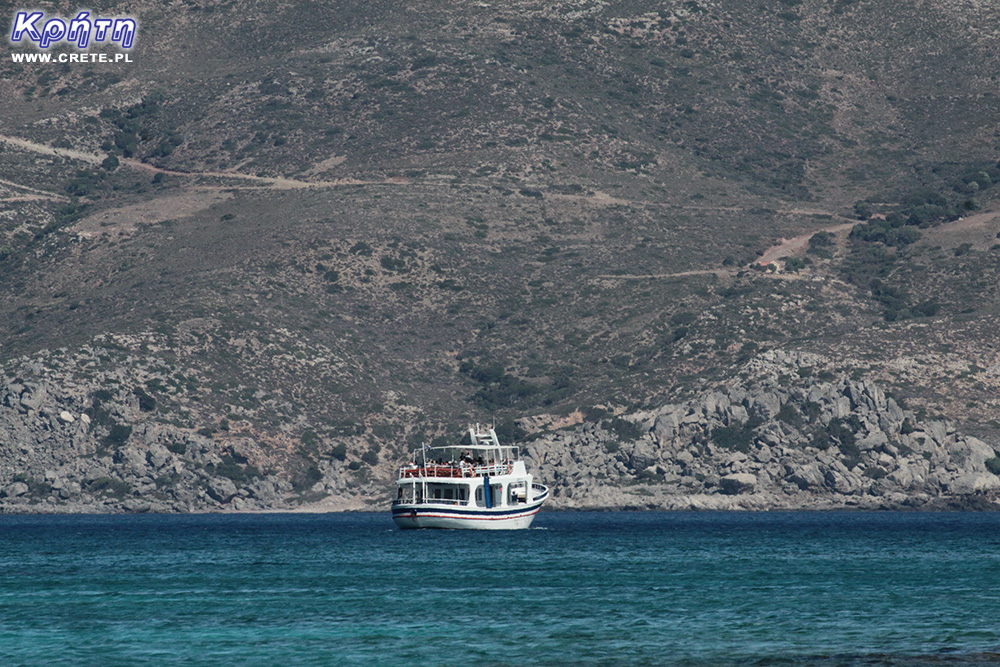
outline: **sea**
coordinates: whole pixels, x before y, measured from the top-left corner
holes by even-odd
[[[673,665],[696,666],[757,665],[1000,665],[1000,513],[775,512],[771,513],[543,512],[528,531],[400,531],[385,512],[352,514],[0,516],[0,665]]]

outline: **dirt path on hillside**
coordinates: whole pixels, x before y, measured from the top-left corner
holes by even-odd
[[[827,227],[794,237],[780,240],[777,244],[767,249],[755,262],[767,264],[790,256],[800,251],[806,247],[810,238],[821,231],[837,234],[849,230],[855,225],[860,223],[855,221]]]
[[[736,269],[706,269],[690,270],[672,273],[654,274],[604,274],[596,276],[595,278],[613,280],[632,280],[673,278],[703,275],[714,275],[720,279],[724,279],[736,274]]]
[[[933,229],[949,232],[963,231],[982,226],[1000,216],[1000,211],[986,211],[979,213],[973,214],[945,224]]]
[[[241,180],[248,186],[194,185],[197,190],[220,190],[243,188],[288,190],[314,188],[331,188],[358,185],[411,185],[413,181],[400,177],[378,180],[338,179],[331,181],[307,181],[282,177],[263,177],[231,171],[186,172],[160,168],[133,158],[119,158],[120,165],[153,173],[190,178],[204,177]],[[687,210],[743,211],[749,208],[736,206],[686,205],[621,199],[599,190],[587,195],[547,193],[549,198],[584,202],[602,206],[640,204],[672,207]],[[840,234],[851,229],[859,221],[849,221],[814,230],[798,236],[780,239],[778,243],[768,248],[754,262],[766,264],[789,257],[804,250],[812,236],[821,231]],[[0,142],[25,150],[54,157],[66,157],[99,166],[107,156],[73,149],[57,148],[0,133]],[[703,275],[714,275],[722,279],[734,276],[742,267],[699,269],[672,273],[639,275],[602,275],[597,278],[612,280],[670,278]],[[984,211],[938,227],[941,232],[965,230],[984,225],[1000,216],[999,211]],[[33,194],[5,198],[0,201],[24,201],[43,199],[66,201],[67,197],[1,179],[0,184],[26,191]],[[785,215],[819,215],[845,219],[838,214],[818,209],[791,208],[774,210],[774,213]],[[120,210],[105,211],[101,219],[105,225],[114,224],[113,215],[123,212],[136,213],[135,207],[124,207]],[[339,156],[318,164],[325,167],[342,163],[344,157]],[[207,200],[200,203],[206,206],[216,201]]]
[[[804,249],[807,245],[810,238],[817,233],[823,231],[837,234],[852,228],[858,222],[847,222],[819,229],[794,237],[782,240],[765,250],[763,254],[756,259],[755,263],[767,264],[777,260],[786,258]],[[713,269],[700,269],[669,273],[636,275],[621,275],[607,274],[596,277],[602,279],[617,279],[621,280],[640,279],[675,278],[702,275],[714,275],[721,279],[726,279],[734,276],[746,267],[729,267]],[[802,210],[790,210],[789,213],[804,214]]]
[[[341,187],[355,185],[392,184],[397,185],[410,183],[407,179],[393,178],[377,181],[367,181],[351,179],[340,179],[333,181],[306,181],[282,177],[264,177],[228,171],[209,171],[187,172],[161,168],[133,158],[119,158],[119,165],[152,173],[183,177],[207,177],[239,180],[254,184],[254,187],[267,187],[280,190]],[[107,156],[73,149],[57,148],[15,137],[0,134],[0,142],[28,151],[54,157],[66,157],[99,166]]]
[[[781,239],[779,243],[767,249],[756,261],[765,264],[794,255],[806,247],[810,238],[817,233],[823,231],[838,234],[849,231],[861,221],[853,221],[827,227],[788,239]],[[986,211],[958,219],[933,228],[929,231],[945,234],[972,229],[983,226],[1000,217],[1000,211]]]
[[[4,201],[22,201],[30,199],[38,200],[43,199],[62,201],[68,200],[68,197],[63,196],[29,187],[21,184],[3,179],[0,179],[0,184],[19,190],[24,190],[33,194],[29,195],[16,196],[5,199]]]

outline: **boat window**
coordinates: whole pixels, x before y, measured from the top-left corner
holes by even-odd
[[[490,487],[493,507],[500,506],[504,503],[503,488],[503,484],[491,484]],[[475,501],[476,506],[481,507],[485,507],[485,503],[483,495],[483,487],[479,486],[476,490]]]
[[[508,505],[514,505],[520,503],[526,502],[526,489],[524,483],[518,483],[516,484],[512,484],[509,488]]]
[[[427,491],[429,500],[455,504],[468,502],[468,487],[463,485],[447,484],[427,484]]]

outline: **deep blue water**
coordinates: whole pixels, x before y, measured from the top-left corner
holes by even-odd
[[[941,513],[562,513],[542,511],[530,531],[397,531],[387,515],[0,516],[0,664],[441,665],[819,665],[1000,664],[1000,514]]]

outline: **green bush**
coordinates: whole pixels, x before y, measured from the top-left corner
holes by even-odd
[[[616,417],[606,422],[605,426],[621,440],[628,441],[634,441],[640,439],[643,434],[642,428],[638,425],[632,422]]]
[[[710,434],[710,438],[714,443],[722,448],[746,453],[750,451],[752,445],[754,440],[754,431],[749,423],[744,425],[736,425],[714,428]]]
[[[611,412],[607,409],[595,406],[591,406],[582,408],[585,420],[590,422],[594,422],[602,420],[611,416]]]
[[[986,460],[985,464],[988,471],[993,474],[1000,476],[1000,456],[994,456],[993,458]]]
[[[518,405],[539,391],[539,388],[525,381],[506,372],[501,364],[493,363],[482,365],[466,360],[459,366],[459,371],[483,386],[473,396],[473,401],[481,405],[488,410],[494,410]]]
[[[861,457],[861,450],[853,440],[849,442],[840,442],[839,449],[843,456],[842,462],[849,470],[855,467],[860,463]]]
[[[871,216],[873,211],[870,203],[863,201],[859,201],[854,204],[854,213],[859,220],[868,220]]]
[[[803,259],[794,257],[786,258],[785,265],[785,270],[791,272],[797,272],[806,267],[806,263]]]
[[[107,476],[103,476],[93,480],[86,485],[87,490],[92,494],[118,498],[121,499],[130,494],[131,490],[130,485],[121,480]]]
[[[863,474],[864,476],[874,480],[885,478],[889,473],[883,468],[879,466],[872,466],[867,468],[866,468]]]
[[[309,466],[293,477],[292,482],[293,488],[300,493],[309,489],[322,479],[322,473],[316,465]]]
[[[133,391],[134,395],[137,397],[140,411],[145,412],[150,412],[155,410],[156,406],[156,399],[148,394],[140,388],[136,387]]]
[[[251,465],[241,465],[231,454],[226,454],[221,457],[221,462],[216,465],[207,465],[206,469],[209,473],[214,475],[228,478],[238,485],[244,485],[252,481],[254,477],[261,477],[260,470]]]
[[[833,233],[825,231],[820,231],[809,238],[809,247],[812,248],[828,247],[834,245],[835,240],[835,236]]]
[[[505,419],[495,426],[495,431],[502,444],[516,443],[522,440],[527,436],[527,432],[511,419]]]
[[[803,423],[803,419],[801,413],[790,403],[784,403],[777,414],[775,418],[792,426],[797,427],[801,427]]]
[[[132,432],[132,427],[128,425],[115,424],[110,430],[108,435],[103,439],[103,443],[109,447],[118,447],[125,444]]]

